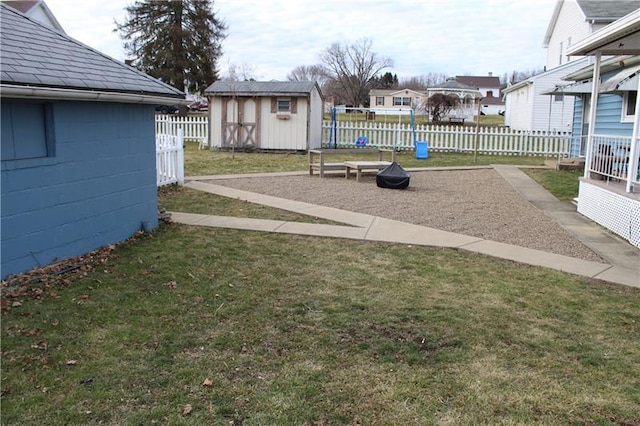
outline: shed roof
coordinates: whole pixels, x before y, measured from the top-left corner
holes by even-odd
[[[0,17],[2,24],[0,35],[0,55],[2,59],[2,67],[0,75],[0,83],[4,85],[29,87],[140,94],[167,97],[184,98],[184,94],[177,89],[116,60],[40,23],[3,3],[0,7]]]
[[[217,81],[205,89],[205,94],[224,96],[279,96],[308,95],[315,89],[320,92],[315,82],[290,82],[270,81],[266,82],[250,81]]]

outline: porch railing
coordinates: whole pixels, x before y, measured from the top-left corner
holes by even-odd
[[[609,135],[601,135],[593,134],[592,139],[591,160],[587,166],[588,176],[593,179],[604,180],[631,181],[634,187],[640,187],[640,171],[637,166],[633,171],[631,157],[630,157],[632,142],[632,137]]]

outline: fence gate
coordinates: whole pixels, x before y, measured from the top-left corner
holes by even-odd
[[[255,148],[259,147],[257,135],[257,104],[255,100],[251,98],[247,99],[230,98],[223,101],[222,127],[223,131],[222,146],[226,148]]]
[[[156,134],[156,161],[157,183],[158,187],[174,183],[184,184],[184,155],[183,146],[184,142],[182,129],[177,129],[176,134]]]

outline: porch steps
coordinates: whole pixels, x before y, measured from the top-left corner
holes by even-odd
[[[585,162],[584,158],[566,158],[558,160],[546,160],[545,163],[546,166],[555,168],[557,170],[584,170],[584,166]]]

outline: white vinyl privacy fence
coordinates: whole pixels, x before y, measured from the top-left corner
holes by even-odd
[[[382,148],[395,148],[401,150],[414,150],[414,141],[426,141],[430,151],[449,152],[475,152],[477,143],[477,152],[484,154],[501,155],[531,155],[569,157],[571,137],[569,132],[520,131],[504,127],[486,127],[443,125],[416,125],[414,129],[410,124],[393,123],[337,121],[334,126],[329,122],[323,123],[323,145],[328,148],[341,147],[353,147],[359,139],[366,138],[368,146]]]
[[[184,152],[183,148],[184,142],[182,130],[177,128],[176,134],[156,134],[156,161],[157,183],[158,187],[165,185],[176,183],[182,185],[184,182]]]

